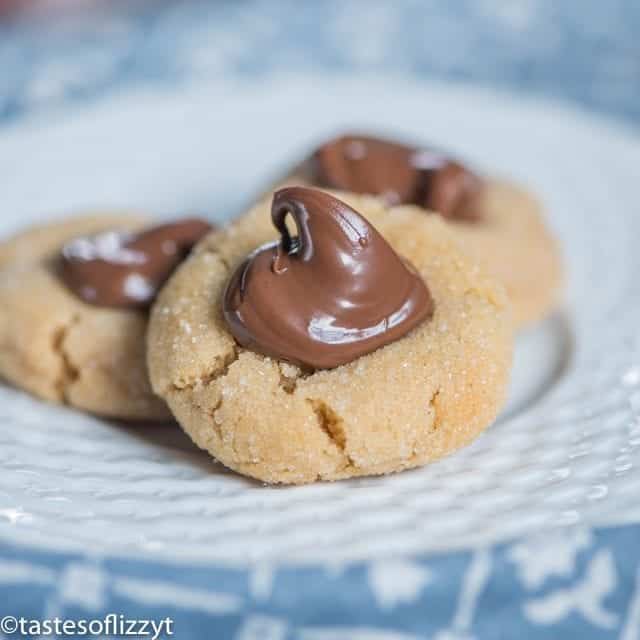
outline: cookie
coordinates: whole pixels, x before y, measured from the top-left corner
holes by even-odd
[[[511,300],[516,327],[522,329],[542,320],[560,304],[564,277],[561,257],[558,244],[545,225],[542,206],[534,196],[516,184],[504,180],[486,179],[479,200],[480,221],[476,224],[454,222],[450,224],[452,232],[464,251],[475,261],[503,283]]]
[[[471,442],[493,421],[505,398],[512,353],[512,320],[508,300],[502,286],[474,264],[460,250],[449,229],[439,217],[426,215],[415,206],[388,210],[377,198],[344,194],[344,201],[368,220],[406,264],[426,283],[433,305],[431,313],[399,338],[333,368],[310,368],[307,362],[292,365],[291,360],[306,359],[299,351],[280,359],[237,342],[222,308],[237,273],[248,260],[253,266],[267,244],[280,238],[270,219],[271,198],[261,202],[225,229],[207,236],[173,275],[152,307],[148,336],[148,365],[153,388],[168,404],[180,424],[193,441],[231,469],[268,483],[304,483],[394,472],[434,461]],[[266,341],[246,330],[264,352]],[[318,286],[330,286],[331,280],[319,278]],[[321,295],[310,285],[308,296]],[[287,318],[280,317],[278,326],[286,326]],[[345,224],[345,234],[355,227]]]
[[[142,294],[133,305],[102,305],[107,292],[117,292],[113,278],[102,278],[104,269],[110,267],[106,260],[91,260],[86,253],[92,250],[91,238],[101,238],[103,252],[107,250],[122,254],[114,257],[130,259],[137,269],[149,268],[142,253],[125,252],[117,243],[120,237],[145,237],[129,233],[144,230],[147,220],[143,215],[129,214],[105,214],[74,218],[34,228],[0,244],[0,376],[17,386],[45,400],[65,404],[100,415],[125,419],[165,419],[171,416],[164,402],[155,396],[151,390],[146,368],[145,340],[148,321],[148,305],[149,285],[137,277],[133,293]],[[78,259],[70,255],[64,258],[60,250],[66,245],[83,254]],[[114,269],[124,271],[131,266],[124,261]],[[93,287],[87,279],[100,276]],[[65,269],[70,279],[65,282]]]
[[[451,230],[469,256],[502,282],[511,298],[516,326],[521,328],[543,319],[559,302],[563,278],[563,269],[558,245],[545,225],[543,208],[533,195],[521,187],[507,181],[478,175],[440,151],[420,148],[362,135],[346,135],[326,142],[291,172],[283,184],[313,185],[321,188],[375,194],[389,205],[411,204],[421,207],[425,213],[437,212],[451,224]]]

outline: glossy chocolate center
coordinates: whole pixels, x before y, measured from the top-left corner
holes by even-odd
[[[433,302],[427,287],[413,267],[401,259],[376,230],[358,213],[340,200],[315,189],[292,187],[275,192],[272,207],[272,221],[282,237],[280,241],[260,247],[239,266],[230,279],[223,300],[224,315],[233,335],[242,346],[257,352],[313,369],[334,368],[399,339],[433,314]],[[292,236],[285,221],[291,215],[297,234]]]
[[[480,218],[479,196],[483,182],[466,167],[436,151],[407,146],[399,143],[366,136],[346,135],[327,142],[315,152],[310,160],[303,165],[302,172],[304,177],[317,186],[334,189],[379,195],[390,205],[405,204],[414,204],[439,213],[444,217],[457,220],[472,221]]]
[[[183,260],[196,242],[211,230],[211,225],[201,219],[186,219],[181,221],[157,226],[137,234],[115,231],[110,231],[87,237],[76,238],[65,245],[62,251],[61,277],[69,288],[85,302],[97,306],[117,308],[147,308],[159,290],[179,263]]]

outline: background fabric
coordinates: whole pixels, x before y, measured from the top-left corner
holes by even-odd
[[[172,619],[175,637],[180,639],[289,640],[466,640],[473,638],[563,638],[636,640],[640,631],[640,525],[596,531],[573,529],[504,545],[430,557],[394,559],[343,566],[295,568],[258,566],[249,571],[218,567],[178,566],[122,559],[43,553],[0,544],[0,629],[5,616],[23,616],[28,619],[100,620],[112,612],[132,619]]]

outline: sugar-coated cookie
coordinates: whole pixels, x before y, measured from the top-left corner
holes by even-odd
[[[224,317],[223,302],[232,275],[239,271],[251,252],[268,250],[262,245],[280,238],[270,218],[271,198],[267,198],[226,228],[206,237],[172,276],[152,307],[148,336],[148,361],[153,390],[167,402],[180,424],[195,443],[233,470],[269,483],[302,483],[392,472],[423,465],[468,444],[493,421],[505,398],[512,353],[512,317],[504,288],[464,255],[446,224],[437,216],[427,216],[417,207],[386,208],[378,198],[343,194],[342,199],[368,220],[427,285],[434,307],[426,319],[392,342],[334,368],[310,369],[239,345]],[[358,235],[347,221],[344,233]],[[320,295],[310,285],[309,296]]]
[[[487,179],[479,197],[481,219],[478,223],[450,222],[451,230],[465,252],[504,284],[512,304],[514,321],[517,328],[523,328],[541,320],[560,303],[564,275],[558,244],[545,225],[542,206],[533,195],[518,185],[503,180]]]
[[[149,247],[138,246],[127,249],[119,244],[123,238],[149,241],[149,230],[144,233],[146,217],[135,214],[112,214],[106,213],[69,219],[33,228],[0,244],[0,376],[43,399],[68,405],[101,415],[125,419],[163,419],[171,416],[164,402],[151,392],[146,366],[145,340],[148,321],[148,304],[153,294],[149,270],[155,264],[145,252]],[[178,259],[178,245],[169,243],[159,249],[163,262],[170,258]],[[122,276],[130,276],[129,270],[137,271],[125,284]],[[169,225],[152,229],[166,230]]]

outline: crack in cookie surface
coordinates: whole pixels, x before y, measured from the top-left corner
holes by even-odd
[[[53,331],[51,342],[52,350],[59,360],[60,366],[60,373],[54,384],[60,402],[64,404],[70,404],[69,397],[69,392],[70,388],[80,377],[80,369],[73,364],[69,353],[66,347],[66,342],[70,332],[79,322],[80,318],[78,314],[73,314],[66,323],[59,326]]]
[[[238,360],[241,350],[236,344],[230,346],[230,349],[227,353],[217,357],[209,370],[201,373],[194,378],[188,379],[176,379],[171,386],[172,390],[177,391],[187,391],[209,386],[213,383],[222,380],[228,373],[230,367]]]
[[[342,472],[348,468],[357,466],[349,454],[347,449],[348,441],[343,419],[335,412],[329,404],[322,400],[308,398],[307,400],[317,418],[319,427],[328,437],[331,442],[341,453],[344,458],[345,464],[337,471]]]
[[[280,387],[288,394],[293,394],[297,388],[299,380],[303,380],[311,374],[310,371],[306,373],[296,366],[286,362],[279,361],[275,361],[279,371],[280,379]]]

